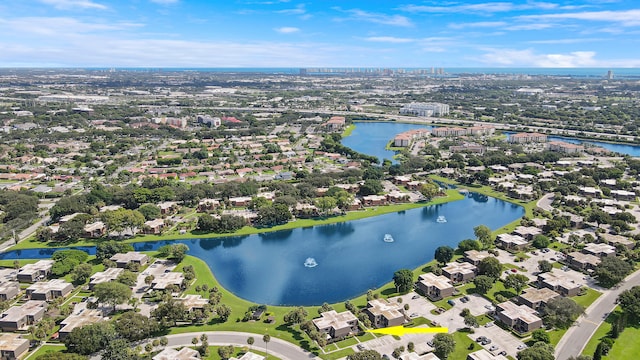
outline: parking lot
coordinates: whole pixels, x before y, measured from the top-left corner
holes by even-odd
[[[488,327],[482,327],[476,328],[474,334],[467,335],[474,341],[479,337],[484,336],[491,339],[491,343],[485,345],[479,344],[489,351],[496,355],[502,351],[506,351],[507,354],[515,358],[518,351],[518,347],[523,347],[524,343],[509,332],[504,330],[496,325]]]

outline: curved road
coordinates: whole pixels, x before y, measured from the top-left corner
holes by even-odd
[[[189,346],[193,346],[191,340],[195,337],[199,338],[203,333],[208,335],[209,344],[213,346],[232,345],[242,347],[247,346],[247,339],[252,336],[255,341],[252,347],[263,352],[266,346],[262,339],[263,335],[241,332],[237,332],[215,331],[216,332],[196,332],[181,334],[170,335],[166,336],[168,340],[168,347]],[[296,360],[309,359],[320,360],[320,358],[309,352],[289,342],[273,337],[272,336],[267,348],[269,354],[276,356],[283,360]]]
[[[553,203],[555,194],[553,193],[546,193],[537,203],[537,207],[542,209],[546,211],[552,212],[554,208],[553,208],[551,204]]]
[[[622,292],[640,284],[640,271],[637,271],[627,277],[623,283],[618,287],[607,291],[594,302],[576,322],[564,335],[556,346],[555,354],[556,360],[565,360],[572,356],[577,356],[581,354],[590,339],[609,313],[615,309],[617,296]]]

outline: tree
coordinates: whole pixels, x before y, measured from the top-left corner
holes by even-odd
[[[502,271],[502,265],[498,259],[494,257],[488,257],[481,260],[478,265],[478,275],[486,275],[495,279],[499,278]]]
[[[231,313],[231,308],[228,306],[224,304],[220,304],[216,309],[217,314],[220,318],[222,322],[226,322],[228,319]]]
[[[165,245],[159,248],[159,256],[164,257],[170,258],[174,260],[179,263],[183,260],[190,248],[186,244],[180,243],[176,243],[178,244]]]
[[[394,283],[397,292],[403,293],[408,291],[412,289],[413,285],[413,274],[411,270],[406,269],[402,269],[395,272],[393,278]]]
[[[532,346],[521,351],[517,353],[517,360],[555,360],[554,349],[552,345],[542,342],[537,342]]]
[[[579,316],[584,312],[584,308],[578,304],[573,299],[566,297],[557,297],[548,301],[544,309],[544,313],[545,323],[555,327],[565,329],[572,325],[575,320]]]
[[[630,289],[623,292],[619,295],[617,301],[622,309],[629,317],[637,320],[640,319],[640,286],[635,286]]]
[[[270,335],[266,334],[263,337],[263,341],[265,344],[265,351],[268,358],[268,343],[269,343],[271,338]]]
[[[103,351],[101,355],[101,359],[106,360],[136,360],[139,358],[126,339],[114,339],[107,344]]]
[[[529,279],[527,276],[520,274],[510,274],[508,275],[507,275],[503,282],[506,288],[512,288],[517,291],[515,292],[520,295],[521,290],[525,287],[529,281]]]
[[[112,305],[115,311],[117,305],[124,303],[132,296],[132,292],[129,286],[118,282],[106,282],[98,284],[94,287],[94,292],[96,296],[100,302]]]
[[[315,205],[321,212],[325,216],[329,214],[329,212],[337,206],[337,200],[333,197],[329,196],[325,196],[319,198],[314,201]]]
[[[433,341],[434,352],[439,358],[443,359],[447,359],[449,355],[455,348],[455,341],[452,335],[445,333],[439,333],[434,336]]]
[[[616,256],[610,256],[608,257],[604,257],[600,263],[596,268],[595,275],[600,285],[609,288],[617,284],[625,278],[634,269],[630,264]]]
[[[471,239],[467,239],[460,241],[458,244],[458,249],[463,252],[474,250],[478,251],[482,250],[483,245],[480,241]]]
[[[286,324],[290,325],[299,324],[305,321],[305,320],[308,315],[307,311],[302,307],[296,307],[298,308],[292,310],[284,316],[284,320]]]
[[[542,260],[538,261],[538,268],[542,274],[543,273],[549,272],[552,270],[553,266],[549,261],[545,260]]]
[[[104,321],[91,324],[78,328],[74,328],[65,340],[65,344],[68,350],[72,352],[84,355],[88,355],[104,349],[108,344],[116,338],[117,334],[112,324],[109,322]]]
[[[551,242],[549,238],[547,236],[540,234],[538,234],[534,236],[532,243],[533,246],[539,249],[542,249],[548,247]]]
[[[599,228],[601,224],[605,224],[611,221],[611,216],[605,212],[599,209],[595,209],[588,215],[587,220],[587,221],[592,222],[596,222],[598,228]]]
[[[73,269],[71,273],[71,277],[74,283],[77,284],[83,284],[90,278],[92,271],[92,267],[90,264],[86,263],[82,263],[80,264],[79,264]]]
[[[255,340],[253,337],[248,337],[247,339],[247,343],[250,347],[250,350],[253,344],[254,344]]]
[[[479,322],[478,322],[477,318],[470,314],[464,317],[464,323],[466,326],[475,328],[479,326]]]
[[[160,327],[158,323],[155,319],[147,317],[134,311],[128,311],[113,320],[114,327],[118,334],[128,340],[133,342],[145,339],[149,337],[160,330]]]
[[[129,270],[125,270],[119,274],[116,280],[118,282],[126,285],[130,287],[136,285],[137,281],[137,275]]]
[[[377,351],[373,350],[364,350],[348,356],[347,355],[347,360],[382,360],[382,356]]]
[[[143,215],[146,220],[153,220],[161,217],[161,211],[159,207],[153,204],[144,204],[138,208],[138,211]]]
[[[359,194],[363,196],[371,195],[375,195],[381,192],[384,188],[382,184],[379,180],[372,179],[368,179],[364,181],[364,183],[360,186],[359,190]]]
[[[422,184],[419,189],[419,191],[425,198],[428,201],[432,200],[434,197],[438,195],[440,191],[438,186],[435,184],[430,182],[428,183]]]
[[[233,355],[234,351],[234,347],[231,345],[227,345],[229,346],[222,346],[218,348],[218,355],[219,355],[221,359],[225,360],[230,358]]]
[[[156,309],[151,312],[151,316],[157,320],[160,324],[162,328],[167,328],[173,326],[175,326],[177,322],[185,319],[186,317],[187,310],[183,302],[177,301],[172,298],[168,301],[164,301],[159,304]]]
[[[532,340],[537,343],[537,342],[550,343],[550,338],[547,332],[543,329],[536,329],[532,334]]]
[[[473,279],[473,282],[475,286],[476,290],[479,294],[486,294],[493,286],[495,279],[486,275],[479,275]]]
[[[441,246],[437,248],[436,248],[434,256],[436,260],[440,263],[444,264],[450,261],[453,257],[454,253],[454,249],[448,246]]]
[[[134,251],[134,247],[130,244],[122,243],[115,241],[107,241],[105,242],[100,242],[96,247],[96,259],[100,261],[105,260],[103,259],[108,259],[117,253],[124,253]]]
[[[493,239],[491,231],[486,225],[479,225],[474,228],[474,234],[481,243],[483,244],[484,248],[491,248],[493,245]]]

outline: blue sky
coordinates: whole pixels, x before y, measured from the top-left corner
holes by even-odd
[[[0,5],[0,66],[106,67],[446,67],[640,67],[640,0],[516,1],[383,1],[204,0],[1,0]]]

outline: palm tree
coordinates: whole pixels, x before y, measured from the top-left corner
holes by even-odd
[[[253,337],[249,337],[247,340],[247,344],[250,346],[250,350],[252,349],[252,345],[253,345],[255,340],[254,339]]]
[[[270,342],[270,335],[266,334],[263,336],[263,340],[265,343],[265,351],[268,358],[268,342]]]

